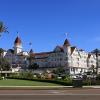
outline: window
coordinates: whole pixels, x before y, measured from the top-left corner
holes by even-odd
[[[79,62],[77,62],[77,63],[79,67]]]
[[[78,71],[78,68],[76,68],[76,71]]]
[[[75,71],[75,68],[71,68],[71,71]]]
[[[66,57],[65,60],[68,60],[68,57]]]
[[[81,73],[83,71],[82,67],[81,69]]]
[[[62,61],[62,58],[60,58],[60,61]]]
[[[71,71],[73,71],[73,68],[71,68]]]
[[[93,61],[90,62],[93,63]]]
[[[80,60],[78,57],[78,62]]]

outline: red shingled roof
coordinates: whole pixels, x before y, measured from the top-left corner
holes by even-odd
[[[21,44],[21,39],[17,36],[14,43],[17,44]]]
[[[70,43],[67,38],[64,42],[64,46],[70,46]]]
[[[76,47],[71,47],[71,55],[73,53]]]

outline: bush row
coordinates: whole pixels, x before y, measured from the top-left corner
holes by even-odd
[[[72,79],[70,79],[68,78],[67,80],[57,79],[56,78],[52,79],[45,79],[40,77],[40,76],[35,78],[31,72],[23,72],[25,73],[13,74],[7,78],[13,79],[17,79],[26,80],[36,81],[43,82],[53,83],[62,85],[67,86],[72,86],[73,84],[73,83]],[[100,80],[95,80],[93,79],[89,80],[91,79],[87,79],[82,81],[82,85],[88,86],[89,85],[100,85]],[[77,84],[78,84],[78,83],[77,82]]]
[[[51,79],[53,80],[47,79],[38,79],[36,78],[30,79],[17,77],[7,77],[10,79],[14,79],[27,80],[33,81],[44,82],[53,83],[62,85],[67,86],[71,86],[72,85],[72,81],[67,81],[59,80],[55,80]]]

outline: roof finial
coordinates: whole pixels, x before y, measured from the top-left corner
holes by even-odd
[[[30,48],[30,53],[33,53],[32,44],[32,42],[29,42]]]
[[[31,50],[32,48],[32,42],[29,42],[30,48]]]
[[[17,30],[17,35],[19,38],[19,32]]]
[[[68,38],[69,32],[67,32],[66,34],[65,32],[67,39],[66,38],[63,45],[66,46],[70,46],[70,43]]]
[[[66,32],[65,34],[68,39],[69,33],[70,32]]]

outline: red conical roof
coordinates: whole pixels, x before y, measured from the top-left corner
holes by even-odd
[[[65,47],[66,46],[70,46],[70,43],[67,38],[64,42]]]
[[[14,43],[17,44],[21,44],[21,39],[17,36]]]

